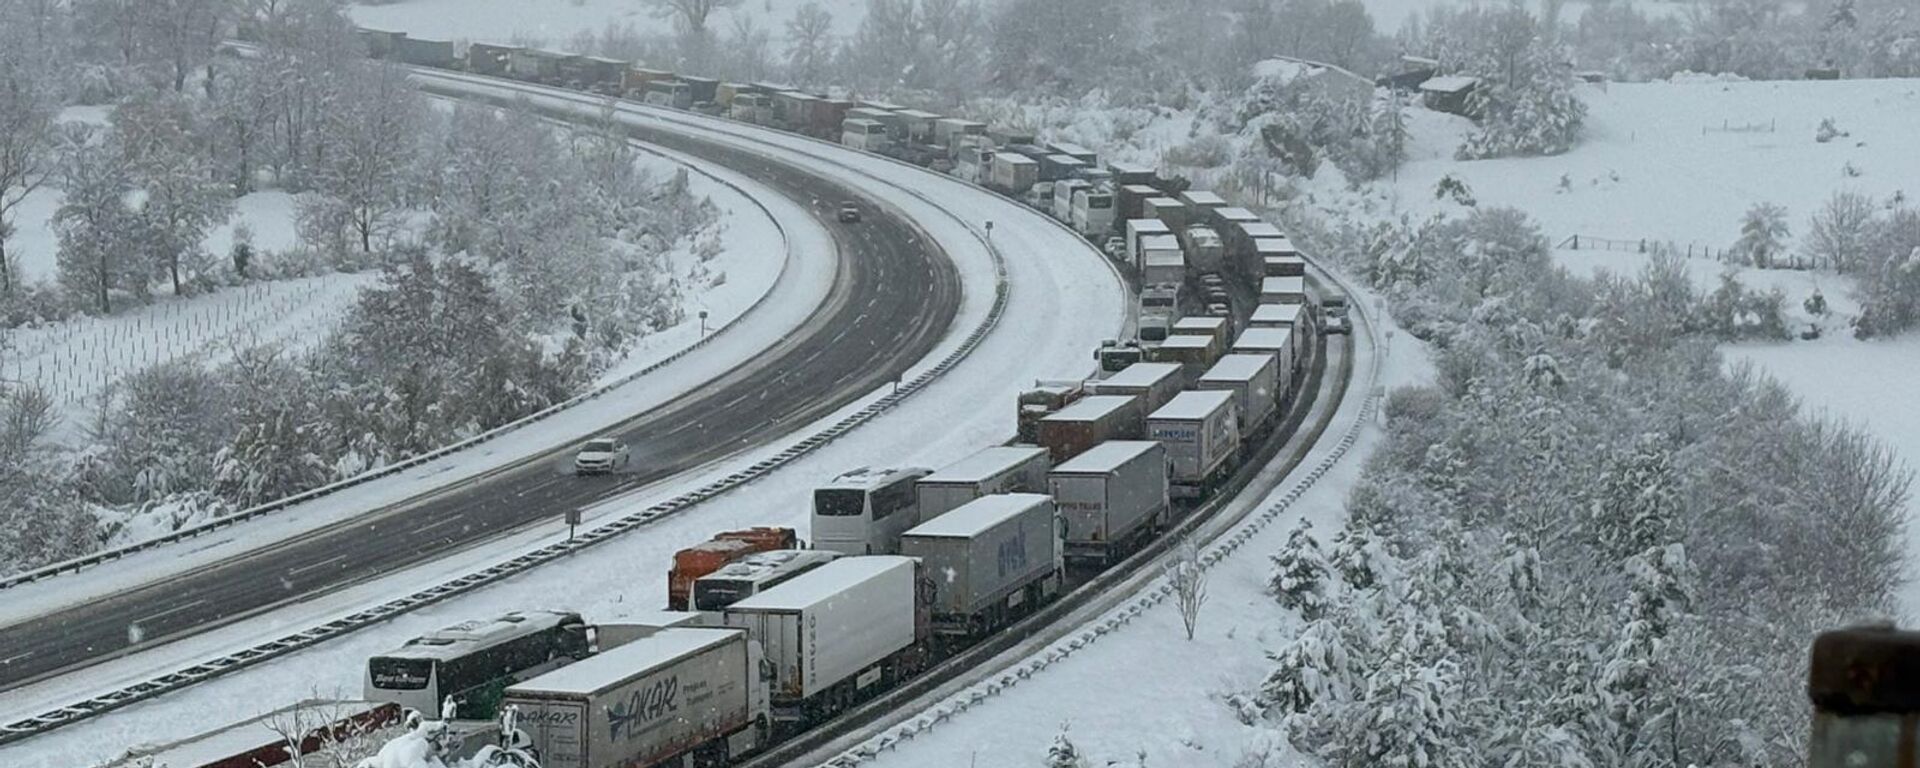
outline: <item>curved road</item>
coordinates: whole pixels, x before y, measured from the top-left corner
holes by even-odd
[[[832,221],[839,202],[864,196],[803,168],[687,136],[647,130],[634,136],[741,171],[807,206],[833,232],[839,249],[839,269],[827,299],[796,331],[744,367],[605,432],[625,436],[639,471],[606,477],[577,479],[559,470],[570,451],[538,456],[466,483],[442,489],[310,534],[171,578],[0,629],[0,692],[363,581],[540,522],[552,523],[570,508],[585,506],[789,433],[900,376],[933,349],[955,319],[961,299],[960,280],[950,260],[910,225],[865,199],[866,221],[848,226]]]

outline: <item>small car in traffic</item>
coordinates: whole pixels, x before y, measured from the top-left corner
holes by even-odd
[[[574,462],[574,471],[576,475],[588,475],[609,473],[627,468],[630,461],[629,447],[622,441],[612,438],[596,438],[586,442],[576,455]]]
[[[840,223],[856,223],[861,221],[861,212],[857,203],[850,201],[842,202],[838,210],[837,218]]]

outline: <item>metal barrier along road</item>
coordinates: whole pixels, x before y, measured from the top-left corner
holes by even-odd
[[[968,357],[997,325],[1005,310],[1011,292],[1004,256],[975,222],[963,222],[972,235],[987,247],[995,272],[995,296],[986,317],[965,337],[961,344],[937,364],[851,415],[746,468],[678,496],[603,524],[573,539],[545,546],[485,569],[315,627],[60,708],[0,726],[0,745],[68,725],[300,650],[419,608],[470,592],[614,538],[738,488],[812,452],[890,410],[926,388]],[[895,185],[833,159],[819,158],[931,203],[923,193]]]
[[[721,337],[762,306],[785,275],[791,263],[791,244],[784,228],[765,207],[738,186],[695,168],[691,169],[715,182],[741,193],[772,220],[784,243],[780,273],[770,287],[741,313],[717,327],[693,343],[648,366],[525,417],[446,446],[327,485],[159,536],[0,578],[0,591],[65,573],[74,572],[140,552],[210,533],[423,465],[508,434],[530,424],[548,419],[584,402],[595,399],[664,368]],[[529,459],[520,459],[463,481],[467,482],[514,467]]]

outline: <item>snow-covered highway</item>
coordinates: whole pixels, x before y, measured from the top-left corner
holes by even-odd
[[[431,627],[509,607],[568,607],[599,617],[658,607],[666,559],[674,549],[726,525],[796,522],[806,514],[799,490],[829,474],[858,464],[886,462],[943,463],[1011,433],[1012,395],[1033,379],[1084,375],[1091,366],[1085,351],[1121,329],[1127,304],[1119,281],[1097,255],[1072,233],[990,193],[884,160],[805,140],[711,120],[699,128],[775,160],[807,164],[817,173],[872,190],[948,249],[965,287],[953,330],[904,374],[910,379],[958,347],[986,315],[993,299],[993,265],[981,240],[986,220],[995,221],[992,239],[1005,255],[1012,294],[1000,325],[970,356],[924,395],[873,421],[874,425],[720,501],[649,527],[649,532],[327,644],[96,720],[84,729],[37,738],[4,750],[10,765],[67,765],[112,754],[129,743],[173,737],[205,724],[199,714],[213,709],[233,718],[312,693],[357,693],[363,657]],[[178,667],[181,661],[267,639],[488,562],[501,560],[554,537],[558,518],[447,560],[383,577],[264,614],[156,654],[144,653],[9,695],[7,718]],[[608,513],[639,508],[710,478],[723,476],[785,448],[770,446],[706,468],[700,475],[643,489]],[[629,117],[639,128],[667,129],[666,121],[699,121],[693,116],[636,111]],[[857,410],[887,387],[879,387],[821,421]]]

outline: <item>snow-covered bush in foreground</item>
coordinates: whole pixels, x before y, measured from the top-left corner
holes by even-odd
[[[1458,230],[1403,232],[1373,258],[1400,258],[1417,247],[1426,270],[1371,272],[1409,329],[1434,345],[1438,375],[1432,385],[1396,391],[1389,406],[1388,436],[1350,497],[1346,538],[1379,546],[1359,563],[1336,546],[1331,606],[1278,651],[1259,697],[1296,744],[1337,766],[1556,765],[1577,766],[1800,765],[1807,714],[1803,686],[1806,646],[1820,629],[1888,611],[1902,572],[1901,531],[1909,479],[1884,449],[1856,431],[1806,417],[1785,390],[1745,369],[1726,370],[1694,304],[1710,304],[1657,274],[1608,285],[1571,277],[1547,262],[1536,232],[1519,216],[1480,210]]]

